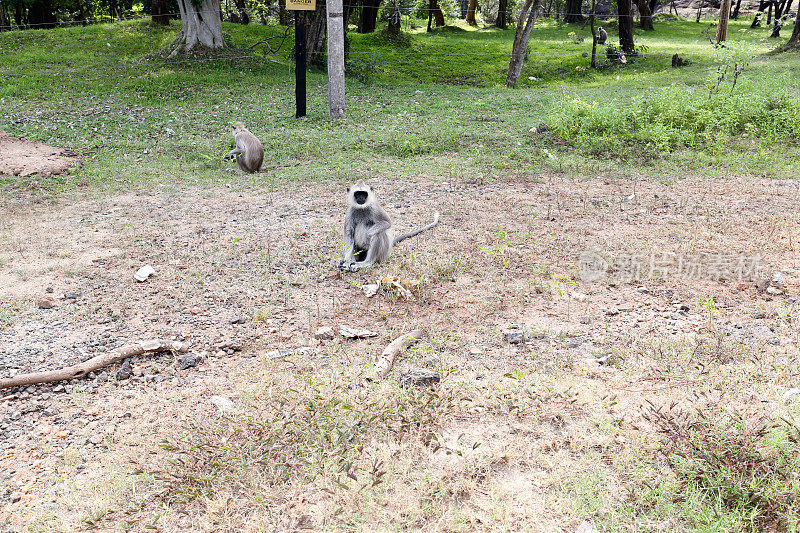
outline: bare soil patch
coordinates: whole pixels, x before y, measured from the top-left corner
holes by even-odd
[[[372,530],[403,522],[422,529],[570,530],[585,520],[601,520],[615,503],[625,505],[629,475],[616,461],[640,453],[657,433],[642,415],[645,398],[658,404],[720,402],[744,412],[779,413],[783,391],[798,385],[797,292],[800,280],[800,190],[797,183],[753,179],[681,180],[671,184],[599,178],[578,181],[543,175],[527,181],[497,183],[373,180],[380,198],[401,232],[427,222],[435,209],[443,214],[439,227],[399,246],[387,263],[372,271],[345,275],[336,272],[345,186],[334,184],[288,184],[273,190],[188,188],[83,199],[68,205],[11,209],[0,225],[0,375],[61,367],[123,343],[156,337],[190,341],[202,364],[181,371],[168,355],[135,359],[133,378],[117,382],[114,367],[77,382],[6,391],[0,402],[0,453],[6,474],[0,481],[0,525],[18,529],[33,523],[51,531],[113,526],[123,519],[143,526],[161,515],[158,527],[170,531],[338,529],[343,519]],[[220,416],[211,399],[216,394],[236,401],[250,396],[254,387],[283,394],[307,380],[328,380],[343,397],[358,393],[374,357],[396,336],[419,326],[426,331],[421,344],[396,362],[387,387],[409,366],[428,366],[442,372],[441,394],[470,396],[437,431],[441,446],[409,449],[376,443],[363,453],[391,465],[392,487],[367,501],[345,490],[332,498],[331,485],[285,486],[268,512],[235,491],[186,505],[161,499],[167,486],[134,474],[145,463],[162,464],[161,440],[180,433],[184,421]],[[582,282],[577,258],[584,249],[603,253],[760,255],[761,269],[753,279],[646,275],[639,280]],[[368,299],[360,287],[386,274],[422,281],[410,301],[386,291]],[[318,327],[344,325],[378,331],[376,339],[319,341],[312,336]],[[133,273],[145,263],[153,266],[157,274],[145,283],[134,282]],[[524,331],[525,342],[509,343],[503,334],[513,324]],[[49,294],[57,304],[51,309],[36,309],[35,300]],[[583,505],[591,493],[598,505]]]
[[[66,173],[74,160],[74,154],[65,149],[53,147],[39,142],[32,141],[22,138],[13,137],[0,130],[0,175],[25,176],[36,174],[46,176]]]

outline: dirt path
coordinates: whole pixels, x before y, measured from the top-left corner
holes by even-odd
[[[529,182],[479,184],[375,181],[377,192],[401,231],[425,222],[436,209],[443,215],[439,228],[401,246],[378,272],[341,275],[333,268],[340,249],[343,186],[328,184],[294,184],[278,191],[187,189],[84,199],[72,204],[9,210],[13,215],[0,220],[0,375],[55,368],[132,341],[158,337],[190,341],[200,364],[180,370],[167,354],[134,361],[132,378],[117,381],[118,364],[80,382],[7,391],[0,397],[1,522],[7,529],[34,523],[66,531],[87,527],[81,520],[131,490],[132,458],[158,453],[160,440],[198,412],[213,414],[212,395],[235,399],[267,372],[288,373],[342,367],[356,377],[391,338],[418,325],[426,328],[429,352],[399,363],[394,375],[410,365],[435,367],[466,383],[499,383],[507,372],[535,372],[580,391],[589,411],[594,406],[639,431],[649,431],[641,416],[642,397],[685,398],[698,390],[716,391],[717,381],[695,371],[689,362],[677,374],[666,347],[684,343],[700,354],[714,341],[756,352],[780,366],[798,353],[796,293],[800,282],[800,190],[797,183],[750,179],[682,180],[673,184],[596,179],[576,182],[543,176]],[[581,521],[558,505],[526,500],[524,487],[550,491],[545,480],[566,468],[589,468],[579,457],[567,454],[562,465],[513,463],[458,505],[477,515],[488,512],[486,495],[493,490],[517,499],[507,524],[536,519],[543,529],[576,525]],[[516,420],[509,411],[467,423],[456,420],[445,431],[494,449],[516,432],[543,434],[515,454],[557,453],[571,437],[593,442],[589,417],[576,416],[567,432],[558,424]],[[794,385],[792,374],[764,382],[732,386],[730,402],[742,408],[774,410],[783,391]],[[385,292],[367,299],[360,286],[386,273],[422,281],[411,302]],[[378,331],[378,338],[352,342],[315,340],[316,328],[343,324]],[[593,283],[583,282],[579,256],[586,250],[600,255],[605,276]],[[134,282],[134,271],[149,263],[157,274],[145,283]],[[272,359],[270,351],[307,348],[286,358]],[[508,343],[509,330],[522,332],[524,343]],[[617,396],[613,407],[598,407],[609,393]],[[41,298],[52,298],[53,309],[36,308]],[[620,454],[624,440],[612,444]]]
[[[40,174],[46,176],[65,173],[75,161],[69,158],[75,155],[67,150],[57,148],[41,143],[11,136],[0,130],[0,175],[27,176],[34,174]]]

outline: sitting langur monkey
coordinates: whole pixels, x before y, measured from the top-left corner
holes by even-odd
[[[599,27],[596,38],[596,42],[598,45],[602,45],[606,43],[608,36],[608,35],[606,31],[603,27]]]
[[[233,135],[235,140],[236,148],[229,152],[229,157],[235,157],[240,169],[245,172],[252,173],[257,171],[261,167],[264,153],[262,145],[258,138],[247,129],[244,124],[240,122],[236,122],[233,126]]]
[[[434,213],[434,221],[428,225],[398,237],[394,238],[390,218],[384,209],[379,205],[373,188],[360,181],[348,188],[348,208],[345,219],[344,228],[344,237],[347,247],[339,266],[340,270],[354,272],[387,259],[393,246],[404,240],[415,236],[437,225],[439,220],[439,212]]]

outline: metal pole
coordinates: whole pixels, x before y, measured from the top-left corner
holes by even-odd
[[[306,61],[306,39],[305,16],[303,11],[295,11],[295,43],[296,85],[296,118],[300,118],[306,116],[306,72],[307,68]]]

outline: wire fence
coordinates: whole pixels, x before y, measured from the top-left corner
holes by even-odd
[[[28,23],[8,25],[0,25],[0,31],[42,28],[69,27],[75,27],[100,24],[110,24],[152,17],[146,12],[116,17],[104,17],[97,19],[92,19],[48,22],[42,23]],[[392,13],[399,13],[405,16],[435,12],[443,12],[447,17],[463,19],[463,14],[456,16],[440,9],[423,7],[400,7],[382,6],[380,10]],[[564,19],[568,17],[588,19],[592,13],[582,12],[550,11],[543,13],[540,7],[540,17]],[[283,11],[277,6],[262,6],[250,11],[258,15],[273,16],[278,16],[283,12],[287,14],[294,13],[290,11]],[[597,20],[603,20],[623,18],[634,18],[636,14],[628,15],[621,15],[613,13],[603,13],[594,15]],[[519,10],[506,10],[504,11],[491,11],[491,15],[503,13],[509,16],[508,22],[512,25],[517,21],[509,15],[519,14]],[[359,4],[344,4],[343,9],[360,9],[365,6]],[[181,16],[180,12],[158,14],[159,16],[172,18]],[[669,14],[669,5],[663,5],[664,10],[651,14],[654,16],[658,14]],[[236,9],[220,10],[224,13],[238,13]],[[755,16],[756,12],[740,13],[746,17],[750,15]],[[709,7],[709,13],[714,9]],[[740,20],[750,20],[744,17]]]

